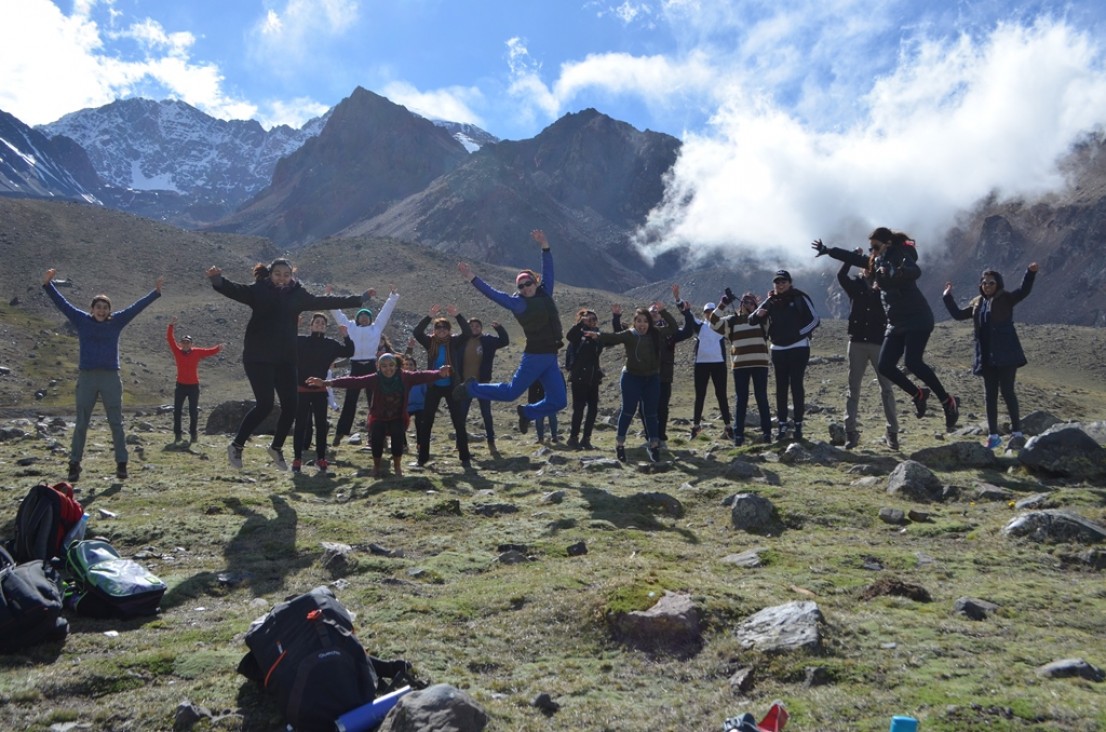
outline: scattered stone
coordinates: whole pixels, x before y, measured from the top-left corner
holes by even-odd
[[[622,463],[616,459],[607,457],[601,458],[582,458],[580,462],[583,469],[588,472],[617,469],[621,470],[624,467]]]
[[[975,491],[975,500],[980,501],[998,501],[1007,502],[1013,499],[1015,495],[1011,490],[987,483],[981,483],[976,486]]]
[[[1022,431],[1025,435],[1034,436],[1041,435],[1055,425],[1059,424],[1063,421],[1046,411],[1040,410],[1036,410],[1021,418],[1021,423]]]
[[[981,621],[986,619],[998,610],[998,605],[984,600],[968,597],[961,597],[955,601],[953,611],[972,620]]]
[[[202,719],[212,719],[213,715],[209,709],[203,706],[195,704],[188,700],[184,700],[178,705],[175,715],[173,728],[174,732],[186,732]]]
[[[692,653],[698,651],[702,643],[701,628],[701,613],[688,594],[667,592],[648,610],[614,613],[609,621],[614,638],[643,650],[665,649],[670,651]]]
[[[470,695],[448,684],[435,684],[425,689],[413,691],[402,697],[380,726],[378,732],[422,732],[429,729],[438,732],[481,732],[487,727],[487,715]]]
[[[895,525],[901,525],[905,523],[905,513],[900,509],[889,507],[884,507],[879,510],[879,516],[880,520],[888,524]]]
[[[392,550],[371,542],[368,546],[369,552],[374,555],[392,558],[401,558],[405,556],[404,550],[400,549]]]
[[[757,568],[764,564],[761,555],[765,550],[762,548],[757,548],[740,553],[727,555],[722,560],[723,563],[749,568]]]
[[[729,679],[729,683],[731,690],[736,694],[746,695],[753,690],[755,681],[755,667],[750,666],[740,667],[737,671],[733,673]]]
[[[917,523],[927,523],[932,521],[932,517],[930,513],[911,509],[907,513],[907,518],[911,521]]]
[[[643,461],[638,461],[634,467],[636,472],[649,475],[654,474],[659,474],[669,472],[674,469],[674,464],[670,461],[651,462]]]
[[[864,556],[862,559],[861,568],[872,571],[881,571],[885,568],[882,562],[879,558],[872,556]]]
[[[736,458],[727,465],[722,474],[724,478],[736,481],[743,481],[752,480],[764,476],[761,468],[748,460],[744,458]]]
[[[519,511],[518,507],[512,504],[496,503],[491,504],[478,504],[473,507],[473,512],[478,515],[491,517],[516,513]]]
[[[904,597],[919,602],[931,602],[932,598],[929,592],[923,586],[891,577],[880,578],[861,592],[860,599],[867,601],[880,596],[895,596]]]
[[[38,458],[36,457],[31,456],[27,457],[19,458],[16,462],[17,465],[21,467],[27,467],[34,464],[38,462]]]
[[[1080,564],[1094,570],[1101,570],[1106,569],[1106,550],[1096,548],[1092,548],[1073,555],[1061,555],[1061,559],[1067,564]]]
[[[1057,425],[1044,433],[1029,440],[1024,448],[1018,455],[1018,461],[1032,471],[1045,473],[1049,475],[1077,480],[1096,481],[1106,478],[1106,449],[1081,429],[1064,425]]]
[[[352,546],[342,543],[323,541],[321,545],[323,549],[323,555],[321,561],[322,566],[327,569],[335,576],[342,576],[348,574],[356,565],[356,560],[351,556],[353,552]]]
[[[845,469],[846,474],[864,476],[882,476],[888,474],[890,469],[879,463],[875,462],[862,462],[850,465]]]
[[[943,499],[944,495],[942,484],[935,474],[926,466],[914,460],[906,460],[899,464],[892,472],[888,479],[887,493],[912,500],[923,502],[939,501]]]
[[[735,631],[741,647],[769,653],[799,650],[817,653],[822,649],[821,625],[826,621],[817,604],[812,601],[796,601],[763,609],[743,621]]]
[[[1040,543],[1053,543],[1076,542],[1086,544],[1094,544],[1106,541],[1106,528],[1069,511],[1058,509],[1048,509],[1037,511],[1032,511],[1015,517],[1001,530],[1005,535],[1013,537],[1024,537]]]
[[[735,529],[758,535],[780,534],[784,527],[777,509],[771,501],[756,494],[745,493],[734,496],[731,509],[731,522]]]
[[[117,514],[113,512],[103,508],[97,508],[97,512],[98,516],[102,518],[109,519],[116,518]]]
[[[253,572],[242,570],[236,570],[234,571],[223,571],[216,574],[216,580],[221,586],[228,587],[235,587],[253,582],[255,576]],[[265,602],[263,597],[261,601]]]
[[[659,512],[674,518],[679,518],[685,515],[684,505],[678,499],[663,492],[636,493],[628,499],[631,504],[642,507],[651,512]]]
[[[804,679],[804,687],[809,688],[825,685],[831,683],[831,677],[827,669],[821,666],[813,666],[805,668]]]
[[[1036,673],[1043,678],[1069,678],[1076,677],[1095,682],[1101,682],[1106,680],[1106,672],[1099,668],[1094,666],[1082,659],[1070,658],[1053,661],[1038,668]]]
[[[1020,510],[1032,510],[1048,508],[1052,507],[1053,503],[1051,497],[1047,494],[1041,493],[1037,493],[1019,500],[1014,503],[1014,508]]]
[[[847,434],[845,428],[841,423],[833,422],[829,424],[828,430],[830,439],[830,444],[836,447],[843,447],[847,439]]]
[[[551,505],[561,504],[564,500],[566,496],[566,492],[563,490],[557,490],[544,495],[538,500],[542,504],[553,504]]]
[[[532,560],[525,554],[516,549],[512,549],[502,553],[497,557],[496,561],[501,564],[510,565],[524,563]]]
[[[581,541],[567,547],[566,550],[567,555],[571,557],[587,555],[588,551],[586,543]]]
[[[910,459],[918,462],[937,470],[959,470],[973,468],[990,468],[998,465],[998,460],[993,451],[976,441],[963,441],[959,440],[948,444],[923,449],[910,454]]]
[[[539,693],[532,701],[530,705],[540,710],[545,716],[551,716],[560,710],[560,705],[546,692]]]

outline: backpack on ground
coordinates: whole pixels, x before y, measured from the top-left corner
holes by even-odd
[[[385,691],[401,682],[410,683],[411,666],[405,661],[382,662],[369,656],[354,633],[352,617],[328,587],[320,586],[311,591],[278,604],[266,615],[253,622],[245,637],[249,650],[238,666],[238,673],[261,684],[298,732],[334,732],[336,719],[346,712],[373,701],[378,691]],[[391,686],[380,683],[383,677],[392,677]]]
[[[64,482],[50,486],[43,484],[32,487],[20,505],[15,522],[14,537],[11,543],[11,556],[20,564],[36,559],[48,561],[53,558],[63,556],[63,539],[80,521],[84,514],[83,507],[75,500],[72,485]]]
[[[163,581],[133,560],[121,558],[117,551],[107,542],[96,540],[72,542],[66,554],[66,567],[71,578],[71,587],[67,593],[66,604],[80,614],[92,617],[125,619],[156,614],[167,587]]]
[[[69,628],[67,620],[61,616],[62,606],[62,595],[59,575],[51,565],[39,559],[17,565],[8,552],[0,546],[0,652],[10,652],[41,643],[65,638]]]

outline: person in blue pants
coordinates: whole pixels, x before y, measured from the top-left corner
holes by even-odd
[[[522,328],[525,338],[524,352],[515,372],[509,381],[500,383],[478,383],[473,377],[456,386],[456,397],[486,399],[497,401],[514,401],[524,394],[535,381],[540,381],[545,394],[544,398],[536,403],[517,406],[520,433],[526,433],[532,420],[553,414],[567,407],[567,390],[559,365],[558,352],[563,345],[563,331],[558,312],[552,297],[554,286],[554,266],[549,243],[543,231],[535,229],[530,235],[541,247],[542,271],[540,276],[528,269],[520,271],[515,280],[517,292],[511,294],[495,289],[474,274],[470,266],[465,261],[458,264],[459,273],[488,298],[511,311]]]

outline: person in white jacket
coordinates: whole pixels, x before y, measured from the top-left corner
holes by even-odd
[[[723,337],[712,329],[709,318],[716,308],[715,303],[710,302],[703,305],[704,319],[694,318],[697,329],[694,370],[694,401],[693,424],[691,435],[692,440],[702,432],[702,417],[708,384],[713,382],[715,394],[724,424],[724,437],[728,440],[734,440],[731,411],[728,402],[727,387],[727,368],[726,349]]]
[[[389,295],[375,318],[373,311],[367,307],[359,310],[352,320],[339,310],[331,311],[338,326],[346,326],[348,337],[354,342],[355,350],[351,359],[350,376],[358,376],[375,373],[377,352],[380,340],[399,299],[395,286],[391,285]],[[356,417],[356,412],[360,394],[364,390],[369,407],[371,407],[371,391],[357,388],[348,388],[344,400],[332,444],[338,446],[343,438],[351,434]],[[375,296],[375,290],[369,290],[370,297]]]

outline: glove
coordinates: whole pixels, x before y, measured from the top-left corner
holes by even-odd
[[[727,294],[723,294],[720,299],[719,302],[720,307],[725,307],[729,305],[734,300]]]
[[[816,257],[819,257],[828,254],[829,249],[820,239],[816,239],[811,243],[811,247],[817,251]]]

